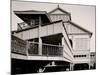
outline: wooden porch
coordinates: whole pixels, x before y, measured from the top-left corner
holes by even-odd
[[[18,59],[29,60],[53,60],[57,61],[55,60],[59,61],[57,60],[62,61],[66,61],[71,62],[71,60],[69,59],[64,58],[65,52],[64,54],[63,46],[62,45],[58,45],[48,44],[43,43],[39,45],[39,43],[35,42],[27,42],[21,39],[19,39],[19,38],[12,35],[12,44],[11,42],[12,47],[11,51],[12,53],[11,54],[12,58]],[[39,46],[40,46],[42,51],[39,50]]]

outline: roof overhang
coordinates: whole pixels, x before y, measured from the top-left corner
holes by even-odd
[[[51,22],[51,20],[46,11],[14,11],[15,14],[24,21],[27,21],[25,20],[30,19],[34,17],[35,16],[40,16],[45,17],[48,22]]]
[[[43,11],[14,11],[16,15],[21,14],[36,14],[34,15],[39,14],[45,14],[47,12]]]

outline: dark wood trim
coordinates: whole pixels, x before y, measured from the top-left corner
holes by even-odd
[[[91,35],[88,33],[68,33],[68,35]]]
[[[68,33],[68,35],[89,35],[90,39],[92,35],[93,34],[88,33]]]

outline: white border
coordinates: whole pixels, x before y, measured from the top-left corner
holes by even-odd
[[[0,0],[0,52],[1,50],[0,55],[0,75],[9,75],[10,73],[10,0]],[[63,3],[79,4],[92,5],[96,5],[96,10],[97,8],[96,15],[97,15],[96,18],[97,23],[96,25],[96,29],[97,35],[96,33],[97,37],[96,36],[97,43],[96,41],[97,47],[96,51],[97,53],[97,68],[96,70],[80,71],[67,72],[63,72],[47,73],[37,73],[40,75],[48,75],[46,74],[51,75],[56,75],[54,74],[62,75],[60,74],[67,75],[65,74],[70,75],[88,75],[86,74],[91,75],[98,75],[99,71],[100,63],[99,65],[100,61],[99,57],[100,53],[100,48],[99,44],[100,38],[100,20],[99,22],[100,18],[99,20],[100,13],[100,9],[99,11],[100,7],[100,3],[99,0],[47,0],[49,1],[45,0],[28,0],[29,1],[33,1],[48,2]],[[25,0],[23,0],[25,1],[27,0]],[[34,75],[36,75],[35,73]]]

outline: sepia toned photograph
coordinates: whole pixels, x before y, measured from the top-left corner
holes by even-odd
[[[11,73],[12,75],[21,74],[27,74],[56,72],[62,72],[86,70],[95,70],[96,68],[96,50],[95,45],[96,47],[96,21],[95,16],[96,18],[96,6],[92,5],[81,5],[77,4],[57,3],[42,2],[28,1],[22,1],[12,0],[11,3]]]

